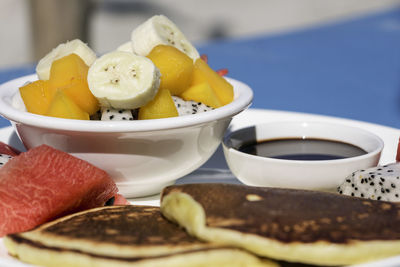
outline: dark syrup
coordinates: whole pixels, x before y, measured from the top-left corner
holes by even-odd
[[[366,151],[354,145],[342,142],[332,140],[308,138],[305,139],[301,138],[287,138],[285,139],[278,139],[264,140],[245,144],[240,147],[239,151],[250,154],[264,157],[289,160],[302,160],[306,161],[327,160],[343,159],[367,154]]]

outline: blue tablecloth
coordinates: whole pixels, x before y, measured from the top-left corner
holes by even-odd
[[[208,55],[210,64],[214,69],[229,68],[229,76],[249,84],[255,92],[255,98],[252,107],[259,108],[294,111],[335,116],[359,120],[400,128],[400,8],[350,20],[288,33],[234,40],[222,40],[200,46],[200,52]],[[34,66],[0,71],[0,82],[4,82],[13,78],[34,72]],[[0,122],[0,127],[9,124],[3,118]]]
[[[206,45],[200,48],[202,53],[208,54],[210,65],[216,69],[224,67],[229,68],[229,76],[244,81],[252,87],[255,93],[255,97],[252,107],[312,113],[350,118],[400,128],[400,8],[348,21],[290,33],[239,40],[228,40]]]

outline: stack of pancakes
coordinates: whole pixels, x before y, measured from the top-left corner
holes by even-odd
[[[313,264],[326,266],[359,263],[383,258],[400,254],[400,204],[361,199],[323,192],[269,188],[259,188],[236,185],[218,184],[193,184],[168,187],[163,191],[161,202],[161,208],[144,206],[118,206],[98,208],[71,215],[43,225],[33,231],[9,235],[4,239],[10,254],[30,263],[46,266],[257,266],[279,266],[269,259]]]

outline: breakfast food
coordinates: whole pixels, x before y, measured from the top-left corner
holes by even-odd
[[[5,154],[0,154],[0,167],[1,167],[5,164],[11,159],[13,158],[12,156]]]
[[[132,45],[131,41],[127,41],[129,42],[126,42],[117,47],[116,51],[130,52],[133,53],[132,46]]]
[[[106,120],[112,116],[112,120],[156,119],[195,114],[200,112],[180,112],[172,106],[174,96],[190,101],[214,108],[218,108],[233,101],[234,93],[232,85],[223,77],[227,71],[214,71],[207,64],[207,56],[200,57],[198,52],[173,22],[163,15],[158,15],[152,17],[134,29],[131,35],[131,41],[123,44],[115,50],[98,58],[90,48],[80,40],[75,40],[61,44],[40,60],[36,69],[39,80],[21,86],[19,90],[19,96],[13,97],[13,106],[20,110],[25,110],[35,114],[69,119],[88,120]],[[124,116],[116,116],[108,115],[102,119],[98,112],[104,113],[104,109],[111,110],[126,110]],[[139,116],[128,116],[129,110],[133,114],[139,113]]]
[[[338,193],[346,195],[370,199],[386,201],[400,201],[400,163],[394,163],[383,166],[380,166],[357,171],[348,176],[344,181],[337,189]]]
[[[337,192],[340,194],[376,200],[400,202],[400,140],[397,149],[396,162],[384,166],[380,166],[359,170],[354,172],[344,179],[344,180],[337,188]]]
[[[99,108],[98,99],[95,98],[90,90],[89,90],[87,78],[89,69],[87,64],[80,57],[75,54],[69,54],[69,55],[53,61],[50,73],[49,85],[52,91],[61,91],[73,101],[83,111],[92,116]]]
[[[0,154],[3,154],[11,156],[17,156],[21,152],[12,147],[8,145],[3,142],[0,141]]]
[[[178,112],[173,101],[170,91],[166,89],[159,89],[157,95],[149,102],[145,105],[140,108],[138,112],[138,116],[139,120],[152,119],[163,118],[174,117],[178,116]]]
[[[45,115],[49,107],[51,102],[54,95],[53,90],[50,91],[49,82],[44,80],[39,80],[34,82],[28,83],[19,88],[19,92],[27,111],[36,114]]]
[[[183,52],[176,48],[172,46],[164,45],[159,45],[154,47],[147,56],[157,67],[161,73],[161,78],[160,89],[166,89],[170,91],[172,95],[179,95],[189,87],[191,81],[193,69],[193,60]]]
[[[26,107],[28,112],[43,115],[63,118],[76,119],[89,119],[89,116],[95,114],[99,108],[99,104],[97,99],[93,95],[89,89],[87,81],[87,76],[89,68],[81,58],[75,54],[69,54],[69,55],[53,61],[50,73],[50,80],[38,80],[27,84],[19,88],[20,94]]]
[[[162,192],[161,209],[164,216],[185,228],[188,233],[200,239],[218,243],[222,245],[231,245],[246,249],[258,255],[280,260],[321,265],[345,265],[370,261],[400,254],[400,203],[382,202],[323,192],[287,189],[250,187],[230,184],[189,184],[168,187]]]
[[[90,68],[87,76],[89,87],[94,96],[99,100],[101,106],[107,108],[134,109],[142,106],[154,98],[158,90],[160,83],[160,72],[152,62],[148,58],[140,56],[127,52],[116,51],[104,55],[95,61]]]
[[[184,100],[189,101],[196,101],[205,105],[209,106],[213,108],[218,108],[222,106],[222,105],[218,97],[214,92],[210,85],[206,82],[197,84],[191,86],[180,95]]]
[[[197,50],[184,35],[178,27],[170,20],[166,17],[162,15],[157,15],[152,17],[142,24],[135,29],[133,31],[131,35],[131,44],[133,52],[139,55],[145,56],[148,55],[153,48],[161,44],[173,46],[186,54],[195,61],[198,57],[199,59],[199,54]]]
[[[17,156],[20,152],[15,149],[12,147],[2,142],[0,142],[0,168],[3,166],[10,160],[15,156]]]
[[[49,116],[63,118],[75,119],[84,120],[89,120],[90,117],[88,113],[84,111],[70,98],[62,91],[57,91],[52,99],[52,100],[46,112],[46,115]]]
[[[212,110],[214,109],[200,102],[196,102],[191,100],[186,101],[181,98],[176,96],[172,96],[172,98],[175,104],[175,106],[180,116],[205,112]]]
[[[168,267],[189,266],[278,266],[269,260],[262,260],[243,250],[234,247],[202,242],[190,236],[178,226],[166,220],[161,214],[158,207],[142,206],[114,206],[94,209],[71,215],[46,224],[30,232],[8,235],[5,239],[6,246],[10,254],[26,262],[43,266],[150,266],[154,267],[159,266]]]
[[[106,201],[117,193],[116,185],[106,172],[82,160],[68,154],[45,145],[41,145],[15,157],[0,168],[0,236],[11,233],[29,230],[38,225],[58,217],[71,213],[104,205]]]
[[[61,58],[70,54],[75,54],[79,56],[84,61],[86,65],[90,66],[94,62],[96,58],[96,54],[84,43],[80,39],[75,39],[75,40],[68,42],[60,44],[38,62],[36,69],[36,72],[40,80],[49,80],[50,76],[50,71],[53,61],[57,59]]]
[[[132,110],[128,109],[122,109],[106,108],[102,108],[101,111],[101,115],[100,120],[107,120],[111,121],[113,120],[117,121],[126,120],[134,120],[134,116],[133,115]]]
[[[234,95],[233,86],[229,82],[216,72],[209,67],[209,65],[202,59],[200,58],[195,61],[194,66],[192,77],[191,86],[204,83],[208,83],[214,90],[215,93],[223,106],[229,103],[234,100]],[[194,100],[196,99],[191,99]]]

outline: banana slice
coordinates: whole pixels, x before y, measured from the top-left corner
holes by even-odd
[[[130,41],[126,42],[120,45],[116,50],[119,51],[129,52],[133,53],[132,44],[132,43],[133,42]]]
[[[50,69],[53,61],[73,53],[77,54],[84,61],[86,65],[90,66],[96,59],[96,55],[94,51],[90,49],[87,45],[80,40],[76,38],[75,40],[60,44],[44,57],[41,59],[37,65],[36,70],[39,79],[44,80],[49,80],[50,73]]]
[[[194,60],[199,59],[199,54],[195,47],[191,44],[188,40],[175,24],[166,17],[162,15],[157,15],[152,17],[132,31],[131,37],[133,52],[139,55],[147,56],[154,47],[160,44],[169,45],[174,46],[180,50],[185,53]]]
[[[145,57],[136,55],[129,52],[115,51],[104,55],[96,60],[89,69],[88,74],[88,82],[89,88],[94,96],[99,100],[101,106],[122,109],[134,109],[142,106],[155,97],[159,87],[161,75],[157,67],[153,64],[151,60]]]

